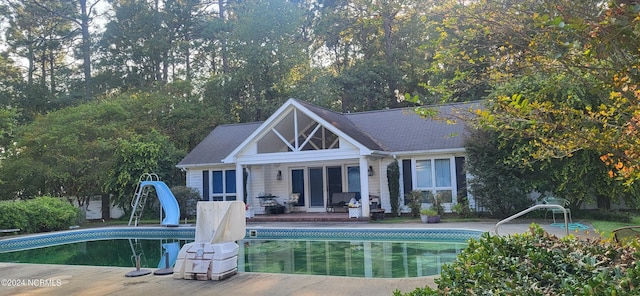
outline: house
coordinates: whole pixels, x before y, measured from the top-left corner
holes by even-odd
[[[471,105],[465,104],[452,104],[433,107],[439,111],[438,117],[450,120],[438,120],[420,117],[411,108],[342,114],[295,99],[288,99],[273,115],[263,122],[222,125],[217,127],[176,166],[186,171],[186,186],[199,189],[203,200],[242,200],[255,209],[262,209],[259,196],[273,196],[281,205],[293,193],[299,193],[300,197],[293,210],[305,212],[326,212],[331,196],[337,192],[360,192],[363,217],[370,214],[370,199],[379,198],[381,206],[389,213],[391,208],[387,177],[387,166],[396,159],[400,167],[400,191],[401,205],[405,193],[415,190],[440,194],[445,210],[450,210],[459,191],[466,190],[466,175],[463,170],[465,159],[463,138],[466,133],[465,124],[460,121],[452,122],[457,112],[467,111]],[[409,211],[405,205],[402,210]],[[474,203],[470,197],[472,208]]]

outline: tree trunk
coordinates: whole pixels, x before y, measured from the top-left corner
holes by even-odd
[[[50,86],[50,94],[55,95],[56,91],[56,87],[55,68],[55,56],[52,50],[49,53],[49,66]]]
[[[221,46],[222,64],[223,72],[224,74],[228,73],[229,69],[227,58],[227,43],[226,34],[225,37],[223,37],[221,41],[222,45]],[[224,22],[225,18],[225,11],[224,0],[220,0],[218,1],[219,9],[219,15],[220,17]]]
[[[108,194],[104,194],[100,197],[102,197],[101,201],[102,201],[101,211],[102,213],[102,219],[107,220],[111,218],[110,213],[111,206],[110,203],[110,195]]]
[[[80,0],[81,10],[81,22],[82,42],[83,60],[84,80],[85,100],[89,101],[92,97],[92,88],[91,65],[91,48],[90,44],[89,21],[89,17],[87,9],[87,0]]]

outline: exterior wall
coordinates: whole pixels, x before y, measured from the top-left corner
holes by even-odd
[[[196,189],[200,194],[200,198],[204,200],[208,200],[212,195],[212,188],[211,171],[215,171],[222,170],[222,171],[229,170],[235,170],[235,166],[224,165],[226,166],[205,167],[194,169],[188,169],[186,173],[186,186],[192,188]],[[209,171],[209,189],[208,196],[204,196],[203,183],[203,171]],[[242,200],[242,197],[238,197],[237,196],[238,200]]]
[[[266,171],[265,166],[258,165],[248,167],[249,174],[248,183],[246,187],[247,189],[246,196],[247,194],[247,204],[250,208],[254,209],[254,213],[258,214],[262,214],[262,208],[259,203],[259,200],[254,197],[264,194],[269,194],[270,189],[265,185],[267,185],[265,181],[267,178],[265,175]]]
[[[191,169],[186,172],[186,187],[194,188],[197,189],[200,194],[201,199],[203,198],[202,195],[202,174],[203,170],[201,169],[199,170]]]
[[[270,194],[276,196],[277,201],[282,205],[291,193],[291,170],[296,169],[305,169],[305,178],[308,178],[308,168],[313,167],[318,167],[339,166],[343,168],[343,182],[344,190],[347,190],[347,185],[346,166],[359,166],[358,160],[355,159],[351,160],[339,160],[291,163],[256,165],[250,166],[250,173],[249,188],[247,189],[248,203],[258,215],[262,210],[258,197],[262,194]],[[378,161],[369,161],[368,163],[373,169],[374,175],[368,177],[370,194],[380,196],[380,178],[384,178],[386,184],[386,174],[381,176],[378,167]],[[282,179],[277,178],[279,171]],[[305,184],[305,190],[308,190],[308,184]]]
[[[259,215],[263,209],[257,196],[264,194],[276,195],[278,203],[283,204],[291,193],[291,169],[305,169],[305,178],[308,178],[308,168],[315,167],[339,166],[343,168],[343,186],[346,191],[347,181],[346,166],[359,166],[359,159],[345,159],[291,162],[296,154],[290,154],[289,158],[287,163],[272,163],[248,165],[249,177],[246,189],[247,203]],[[368,176],[369,190],[369,196],[376,196],[380,198],[381,207],[389,213],[391,209],[390,196],[387,181],[387,167],[394,159],[390,157],[374,159],[367,159],[367,166],[372,168],[373,176]],[[404,157],[398,157],[400,168],[400,188],[401,212],[406,213],[411,210],[404,203],[404,189],[403,159],[428,159],[451,158],[453,162],[453,174],[452,178],[453,196],[451,205],[455,204],[455,196],[457,192],[455,176],[455,162],[453,157],[461,155],[447,154],[418,154]],[[202,194],[202,171],[207,170],[215,170],[236,169],[228,164],[224,166],[193,169],[187,170],[187,186],[195,188]],[[471,208],[476,206],[472,196],[469,196]],[[450,212],[450,205],[444,209]],[[431,205],[425,202],[424,207],[428,207]],[[279,171],[282,179],[277,178]],[[309,188],[305,183],[305,191]],[[242,196],[237,198],[242,201]],[[297,210],[304,210],[303,207]]]
[[[392,158],[386,158],[378,161],[377,169],[374,176],[377,182],[377,188],[381,194],[379,194],[381,201],[381,206],[385,211],[387,213],[391,213],[391,207],[390,194],[388,186],[387,173],[387,166],[395,160]]]
[[[88,220],[102,219],[102,201],[100,196],[90,198],[88,203],[85,214],[85,218]],[[110,218],[115,219],[121,218],[124,214],[124,212],[119,206],[113,205],[110,210]]]

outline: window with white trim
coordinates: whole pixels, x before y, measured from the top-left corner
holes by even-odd
[[[451,158],[444,158],[442,159],[428,159],[414,160],[414,189],[423,191],[425,198],[424,203],[431,203],[431,198],[434,194],[439,198],[441,203],[453,203],[453,176],[452,172],[455,171],[452,167],[453,162]]]
[[[216,171],[211,171],[211,183],[212,181],[211,192],[212,192],[210,200],[215,201],[231,201],[236,200],[236,179],[235,170],[220,170]]]

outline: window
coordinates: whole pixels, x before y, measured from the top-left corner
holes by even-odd
[[[451,167],[452,161],[448,158],[443,159],[431,159],[415,160],[415,180],[414,189],[424,191],[424,196],[429,197],[434,195],[438,197],[442,203],[452,203],[453,190],[452,183],[452,171]],[[432,200],[425,200],[424,202],[430,203]]]
[[[348,168],[347,166],[347,171],[348,191],[351,192],[359,192],[361,191],[360,178],[360,168],[357,166],[349,166]]]
[[[216,201],[231,201],[236,200],[236,183],[235,170],[221,170],[217,171],[211,171],[211,190],[212,194],[209,200]]]

